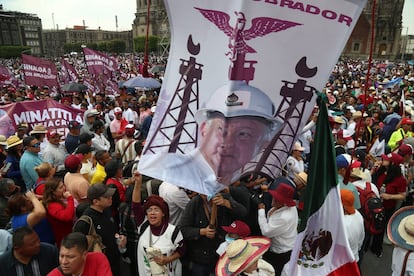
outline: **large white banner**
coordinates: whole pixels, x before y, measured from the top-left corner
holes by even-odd
[[[315,0],[309,1],[267,0],[212,0],[208,1],[194,0],[165,0],[172,34],[170,53],[164,81],[158,103],[139,168],[141,173],[184,187],[203,194],[212,195],[219,191],[244,175],[259,174],[271,179],[279,175],[293,143],[314,107],[317,91],[323,88],[365,4],[366,0]]]

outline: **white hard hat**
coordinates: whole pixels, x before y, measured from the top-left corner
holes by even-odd
[[[281,124],[281,122],[274,117],[275,112],[275,108],[270,97],[257,88],[248,85],[243,81],[230,81],[229,83],[221,87],[213,93],[211,97],[205,105],[205,107],[198,110],[195,114],[195,119],[198,124],[200,124],[209,118],[209,114],[213,112],[220,112],[223,116],[227,118],[243,116],[248,116],[264,118],[272,124],[276,126],[276,124]]]

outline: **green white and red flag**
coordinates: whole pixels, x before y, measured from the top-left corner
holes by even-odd
[[[335,159],[335,153],[332,133],[329,125],[327,109],[326,105],[323,99],[319,96],[318,103],[320,109],[317,124],[314,146],[312,153],[307,185],[304,197],[304,208],[300,216],[299,233],[291,257],[290,261],[285,267],[284,275],[306,276],[339,275],[360,275],[358,267],[347,240],[343,221],[344,215],[339,193],[339,185],[337,185],[337,169]]]

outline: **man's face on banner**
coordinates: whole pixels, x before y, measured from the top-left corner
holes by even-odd
[[[237,117],[231,118],[217,117],[208,120],[200,125],[201,134],[200,151],[215,173],[217,177],[225,180],[222,184],[232,184],[224,182],[230,181],[232,174],[242,167],[255,157],[268,141],[267,137],[270,130],[264,120],[251,117]]]

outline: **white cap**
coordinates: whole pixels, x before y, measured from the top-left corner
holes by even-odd
[[[114,109],[114,113],[122,113],[122,109],[119,107],[115,107]]]
[[[195,119],[198,124],[200,124],[209,118],[209,114],[213,112],[219,112],[225,117],[229,118],[234,117],[245,116],[260,117],[265,119],[275,126],[282,123],[274,117],[275,112],[275,108],[272,101],[269,96],[257,88],[248,85],[243,81],[230,81],[229,83],[221,87],[213,93],[209,100],[205,105],[205,107],[198,110],[195,114]]]

